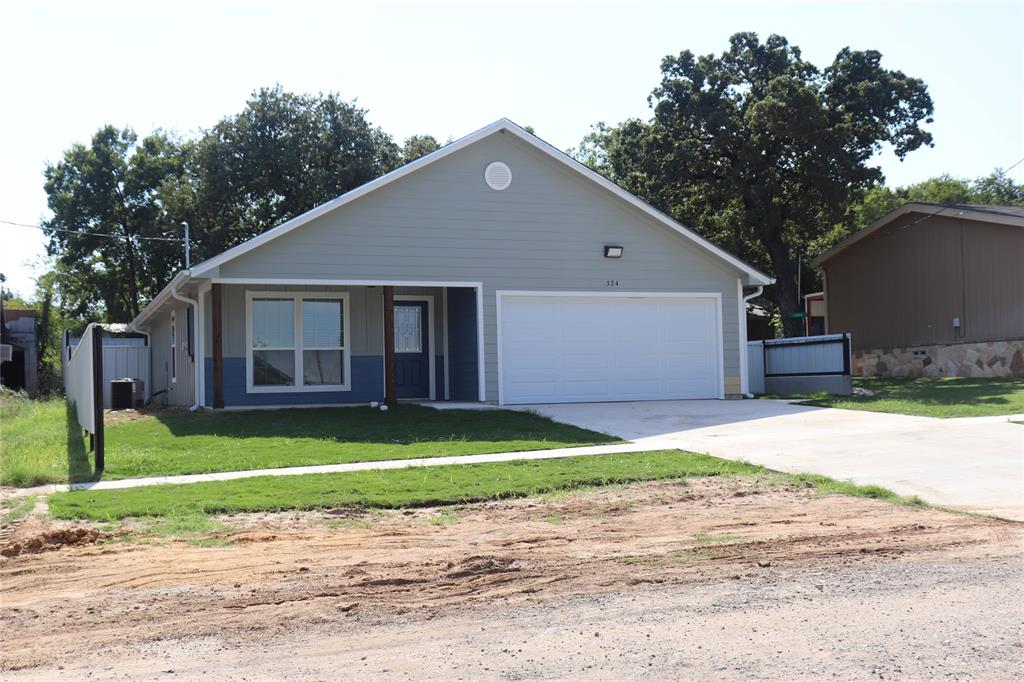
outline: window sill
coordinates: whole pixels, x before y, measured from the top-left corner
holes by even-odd
[[[246,393],[250,394],[271,393],[309,393],[332,392],[347,392],[352,390],[350,384],[343,385],[326,385],[304,386],[247,386]]]

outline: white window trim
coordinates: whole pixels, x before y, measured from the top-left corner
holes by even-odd
[[[246,393],[305,393],[351,391],[351,336],[349,292],[315,292],[303,291],[299,292],[247,290],[245,302],[246,350]],[[295,386],[255,386],[253,380],[252,315],[252,302],[253,298],[272,298],[289,299],[294,301],[295,333],[293,348],[276,350],[292,350],[294,355],[294,368]],[[343,301],[342,322],[345,343],[342,349],[342,359],[345,382],[343,384],[306,386],[302,384],[303,371],[302,318],[302,301],[306,299],[338,299]],[[260,350],[275,350],[273,347]]]
[[[177,381],[177,338],[176,315],[175,311],[172,311],[170,317],[170,346],[171,384],[175,385]]]

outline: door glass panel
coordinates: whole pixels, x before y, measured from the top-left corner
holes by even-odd
[[[395,353],[417,353],[422,352],[422,333],[421,306],[395,306]]]

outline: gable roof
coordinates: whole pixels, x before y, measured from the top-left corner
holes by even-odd
[[[708,241],[576,160],[507,119],[503,118],[483,128],[319,206],[191,268],[192,277],[197,277],[255,248],[287,233],[319,217],[450,155],[471,144],[498,132],[506,131],[572,169],[641,210],[747,275],[749,285],[770,285],[774,280]]]
[[[964,218],[974,221],[1024,227],[1024,207],[1014,206],[957,204],[940,204],[913,202],[904,205],[886,214],[867,227],[851,235],[831,248],[822,253],[812,260],[813,266],[818,267],[851,246],[859,242],[903,216],[910,213],[921,213],[926,214],[919,222],[923,222],[930,218],[938,216],[960,218]]]
[[[209,277],[211,272],[219,266],[380,188],[449,156],[474,143],[499,132],[507,132],[603,188],[746,275],[746,284],[752,286],[772,284],[775,280],[720,248],[591,169],[506,118],[502,118],[495,122],[380,177],[345,193],[236,246],[181,272],[141,311],[132,324],[139,325],[170,297],[172,291],[193,278]]]

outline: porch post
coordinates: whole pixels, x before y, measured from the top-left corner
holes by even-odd
[[[394,286],[383,286],[384,321],[384,353],[385,375],[385,404],[390,408],[397,406],[396,385],[396,369],[394,327]]]
[[[211,287],[212,339],[212,379],[213,383],[212,388],[213,408],[219,409],[224,407],[223,386],[223,354],[222,331],[222,285],[214,282]]]

